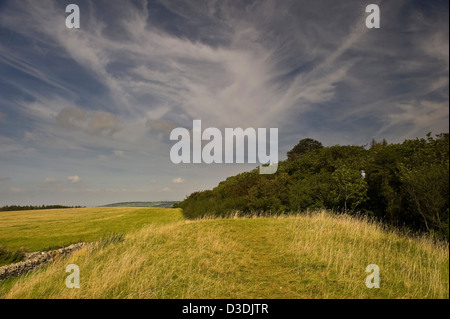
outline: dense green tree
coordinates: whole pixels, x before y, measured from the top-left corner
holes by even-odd
[[[301,157],[305,154],[313,150],[323,148],[323,144],[318,141],[310,138],[306,138],[299,141],[299,143],[293,147],[294,148],[287,152],[287,156],[288,160],[293,160],[297,159]]]
[[[331,191],[335,194],[336,202],[338,207],[342,207],[345,213],[354,213],[357,208],[363,203],[367,200],[367,191],[368,187],[367,183],[365,179],[362,175],[361,171],[347,167],[348,166],[343,166],[334,171],[332,175],[336,185],[335,190]]]

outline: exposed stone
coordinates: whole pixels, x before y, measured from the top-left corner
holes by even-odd
[[[0,267],[0,281],[19,276],[24,274],[30,271],[38,268],[48,263],[53,262],[59,261],[63,257],[68,255],[80,249],[87,244],[85,243],[77,243],[63,248],[46,252],[36,252],[25,254],[25,259],[27,260],[17,263]]]

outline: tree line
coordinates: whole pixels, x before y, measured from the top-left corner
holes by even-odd
[[[424,231],[448,240],[449,232],[449,133],[444,133],[433,136],[429,133],[425,138],[418,138],[395,144],[374,140],[367,146],[344,146],[338,145],[325,147],[318,141],[311,139],[303,139],[291,150],[287,153],[287,160],[280,162],[277,173],[272,175],[260,175],[257,169],[230,177],[211,190],[196,192],[190,195],[178,205],[186,218],[191,219],[206,216],[226,216],[237,211],[246,214],[262,213],[274,214],[310,211],[324,209],[350,214],[364,214],[401,228],[406,227],[415,231]]]
[[[0,207],[0,211],[12,211],[33,210],[39,210],[54,209],[75,208],[81,208],[84,206],[73,206],[53,205],[39,205],[35,206],[31,205],[22,206],[16,205],[9,205],[11,206],[5,205],[7,206]]]

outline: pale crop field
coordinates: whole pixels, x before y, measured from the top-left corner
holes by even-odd
[[[102,248],[88,247],[70,256],[24,276],[0,283],[0,298],[7,298],[352,298],[449,298],[449,260],[448,243],[434,243],[426,237],[415,238],[388,230],[377,224],[346,216],[337,216],[324,212],[311,215],[259,218],[206,219],[195,221],[183,221],[180,210],[159,210],[155,217],[155,222],[144,223],[140,229],[130,228],[122,242],[113,243]],[[64,282],[68,275],[65,271],[67,264],[77,264],[80,270],[80,289],[68,289]],[[366,266],[374,263],[380,268],[380,288],[366,288]]]

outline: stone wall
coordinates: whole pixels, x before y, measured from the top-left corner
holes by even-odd
[[[44,252],[36,252],[30,253],[25,256],[25,261],[13,264],[0,267],[0,281],[14,277],[22,275],[30,271],[38,268],[48,263],[58,261],[63,257],[68,255],[82,248],[87,243],[79,243],[55,250]]]

